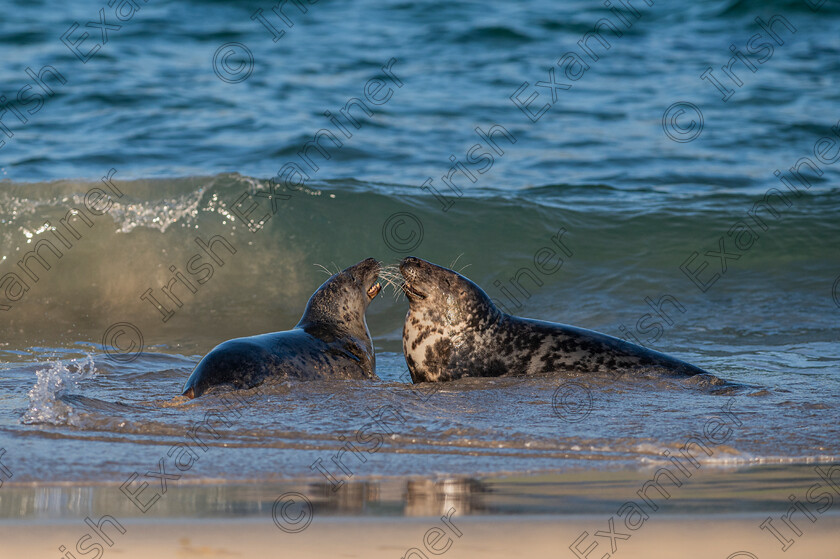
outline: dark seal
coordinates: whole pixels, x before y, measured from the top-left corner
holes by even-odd
[[[403,350],[413,382],[447,381],[464,377],[492,377],[564,372],[624,374],[630,372],[662,373],[675,376],[688,376],[707,373],[699,368],[664,354],[597,332],[572,326],[518,317],[502,312],[480,287],[460,274],[415,257],[407,257],[400,262],[400,271],[405,281],[403,288],[410,304],[403,331]]]
[[[210,387],[224,384],[239,388],[249,388],[259,384],[269,377],[277,377],[305,380],[331,378],[342,379],[376,379],[374,349],[365,318],[366,309],[382,288],[377,281],[381,268],[377,260],[369,258],[332,276],[310,297],[301,320],[292,330],[229,340],[217,346],[200,361],[185,384],[182,394],[191,398],[201,396]]]

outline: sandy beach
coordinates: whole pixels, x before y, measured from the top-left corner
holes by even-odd
[[[0,497],[0,532],[5,556],[54,557],[251,557],[293,556],[298,557],[344,557],[426,559],[444,554],[452,558],[493,557],[581,557],[766,559],[775,557],[822,558],[840,557],[837,545],[840,518],[833,506],[840,494],[824,484],[814,490],[816,466],[787,466],[706,471],[680,488],[659,484],[670,497],[665,500],[654,486],[646,487],[658,471],[596,472],[472,479],[413,480],[391,479],[353,484],[337,495],[318,483],[244,484],[196,484],[171,487],[159,506],[144,515],[112,483],[90,486],[19,484],[3,488]],[[281,500],[291,508],[283,510]]]
[[[113,546],[104,551],[104,557],[141,558],[155,557],[166,558],[286,557],[391,558],[418,559],[437,556],[424,548],[423,537],[431,530],[442,525],[439,518],[383,519],[346,519],[328,519],[299,534],[282,533],[269,521],[211,520],[134,520],[125,524],[126,531]],[[803,528],[807,531],[785,552],[779,542],[758,530],[763,516],[688,516],[658,519],[644,534],[616,541],[617,553],[610,552],[610,538],[589,538],[578,546],[580,557],[598,558],[607,556],[646,559],[696,558],[701,559],[767,559],[789,557],[830,559],[840,557],[837,536],[840,526],[840,517],[835,515]],[[595,526],[608,530],[603,517],[530,516],[520,517],[503,516],[488,518],[457,518],[454,525],[463,535],[452,532],[440,537],[435,549],[447,549],[443,552],[450,559],[527,557],[532,558],[576,557],[568,547],[584,532]],[[5,557],[62,557],[59,546],[77,536],[81,528],[65,523],[46,523],[35,525],[2,525],[0,531]],[[429,539],[439,536],[434,531]]]

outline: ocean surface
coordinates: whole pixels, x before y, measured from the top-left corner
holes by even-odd
[[[164,465],[182,483],[318,481],[327,485],[394,478],[439,479],[581,471],[646,471],[663,465],[692,439],[699,469],[840,461],[840,169],[837,152],[840,141],[840,5],[835,1],[634,2],[634,11],[597,2],[328,2],[286,4],[284,21],[271,11],[272,2],[138,1],[139,11],[120,20],[106,2],[82,0],[65,5],[36,1],[2,2],[0,92],[10,104],[0,116],[0,304],[0,457],[8,484],[118,484]],[[177,397],[200,356],[225,339],[291,328],[326,275],[372,255],[390,266],[409,253],[460,270],[515,314],[590,328],[677,356],[715,375],[687,380],[606,376],[470,379],[432,386],[411,386],[400,345],[407,300],[387,286],[366,314],[377,352],[378,381],[284,382],[187,401]],[[546,246],[563,258],[551,273],[539,265]],[[10,496],[1,512],[31,511]],[[709,421],[725,421],[725,430],[709,440]],[[599,20],[608,49],[588,33]],[[732,44],[741,57],[725,73]],[[47,67],[43,89],[32,76]],[[98,28],[101,8],[111,29]]]

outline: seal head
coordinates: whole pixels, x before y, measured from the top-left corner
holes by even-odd
[[[371,257],[332,276],[316,290],[307,303],[302,317],[296,327],[311,333],[323,333],[326,337],[343,334],[370,339],[365,317],[365,311],[381,289],[381,284],[377,281],[381,268],[380,263]]]
[[[503,314],[480,287],[467,278],[453,271],[415,257],[407,257],[402,260],[399,267],[404,279],[403,290],[409,302],[409,308],[403,332],[403,349],[413,382],[450,380],[465,375],[466,371],[459,371],[456,365],[470,363],[469,355],[484,341],[490,344],[493,330]]]

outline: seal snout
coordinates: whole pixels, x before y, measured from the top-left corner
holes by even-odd
[[[381,271],[381,263],[377,260],[373,258],[367,258],[353,267],[353,275],[359,283],[364,286],[368,286],[365,291],[369,300],[373,300],[378,295],[381,290],[381,285],[377,280]]]
[[[399,264],[399,271],[407,281],[416,279],[421,265],[424,261],[415,257],[410,256],[402,259]]]
[[[399,269],[405,281],[403,283],[402,288],[409,301],[414,300],[426,299],[426,294],[415,285],[420,275],[420,267],[426,262],[421,259],[410,256],[403,259],[399,265]]]
[[[417,267],[424,262],[422,259],[413,256],[409,256],[402,259],[399,264],[399,271],[405,275],[406,271],[410,270]]]

